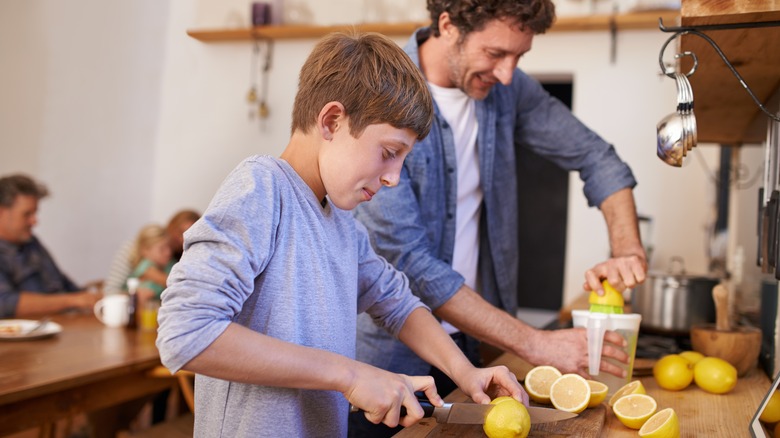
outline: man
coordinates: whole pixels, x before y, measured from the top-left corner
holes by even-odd
[[[398,187],[380,193],[356,209],[356,217],[368,227],[375,249],[409,277],[413,290],[437,315],[474,361],[479,361],[474,338],[518,355],[532,364],[551,364],[565,373],[587,374],[586,332],[581,329],[539,331],[514,318],[517,306],[518,241],[515,148],[527,147],[567,170],[578,170],[585,184],[584,191],[590,205],[601,208],[609,230],[612,257],[587,271],[584,289],[601,291],[601,279],[606,279],[620,290],[645,281],[646,257],[640,242],[632,190],[636,183],[629,168],[617,156],[613,148],[575,118],[564,105],[547,94],[539,84],[516,67],[520,58],[531,49],[533,37],[548,30],[554,18],[554,4],[549,0],[427,0],[432,26],[417,30],[404,49],[423,71],[437,106],[432,131],[406,158]],[[358,359],[391,371],[414,374],[437,372],[394,340],[382,334],[369,318],[361,318],[358,324]],[[610,332],[602,355],[626,362],[626,354],[611,343],[623,346],[623,339]],[[622,375],[621,369],[602,360],[602,371]],[[441,394],[447,393],[442,380],[436,380]]]
[[[12,175],[0,178],[0,318],[23,317],[54,313],[69,309],[80,309],[91,310],[101,294],[82,290],[60,271],[50,254],[33,234],[32,229],[37,223],[38,201],[48,195],[47,188],[24,175]]]

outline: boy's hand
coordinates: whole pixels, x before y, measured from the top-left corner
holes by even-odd
[[[461,390],[472,399],[475,403],[486,404],[496,397],[503,396],[510,396],[521,402],[528,407],[529,403],[529,396],[519,383],[515,375],[505,366],[495,366],[497,367],[481,368],[473,367],[460,375],[455,380]]]
[[[443,406],[443,401],[437,392],[433,378],[429,376],[409,376],[392,373],[363,364],[359,371],[350,390],[344,393],[350,403],[363,411],[366,418],[374,424],[383,423],[391,428],[399,425],[409,427],[423,418],[424,413],[414,393],[418,391],[423,391],[430,402],[436,406]],[[400,417],[400,411],[402,405],[406,410],[406,416]]]

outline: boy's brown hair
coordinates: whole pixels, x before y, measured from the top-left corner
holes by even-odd
[[[410,129],[417,134],[418,141],[425,138],[430,130],[433,114],[433,101],[422,73],[401,48],[388,38],[376,33],[351,34],[333,33],[320,40],[302,67],[299,78],[299,85],[293,106],[292,131],[308,132],[315,124],[320,111],[329,102],[336,101],[342,103],[349,118],[350,134],[357,139],[368,125],[386,123],[398,129]]]
[[[482,30],[488,22],[495,20],[508,20],[517,24],[521,30],[529,29],[535,34],[542,34],[550,28],[555,18],[555,7],[552,0],[427,0],[427,8],[432,19],[431,30],[435,37],[440,36],[438,26],[439,18],[442,13],[447,12],[452,22],[460,32],[461,43],[469,33]]]

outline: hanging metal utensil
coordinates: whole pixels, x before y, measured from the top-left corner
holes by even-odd
[[[257,78],[256,69],[260,52],[260,48],[259,41],[256,39],[253,46],[252,55],[250,62],[250,88],[246,96],[246,102],[250,105],[249,118],[253,119],[255,115],[254,109],[258,98],[256,82]]]
[[[270,112],[267,102],[268,94],[268,86],[271,63],[273,48],[273,40],[266,40],[266,50],[263,70],[261,96],[258,111],[259,116],[262,120],[269,116]]]

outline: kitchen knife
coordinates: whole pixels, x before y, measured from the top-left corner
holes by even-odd
[[[486,415],[495,405],[487,404],[465,403],[446,403],[441,407],[434,406],[428,400],[418,400],[423,409],[425,418],[432,417],[439,423],[464,424],[484,424]],[[527,408],[530,416],[531,424],[554,422],[568,419],[576,417],[578,414],[561,411],[556,409],[537,407],[532,406]],[[401,407],[401,416],[405,416],[405,407]],[[352,406],[350,411],[355,412],[359,409]]]

